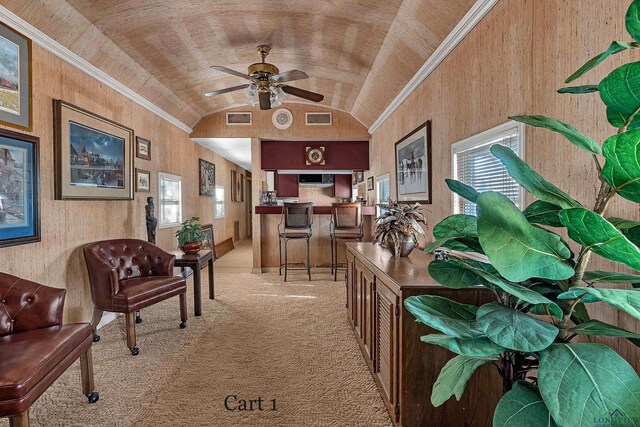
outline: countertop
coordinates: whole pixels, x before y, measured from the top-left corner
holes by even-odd
[[[281,215],[283,206],[255,206],[255,214],[274,214]],[[330,215],[332,212],[332,206],[313,206],[313,211],[314,215]],[[362,206],[362,212],[364,216],[376,216],[376,206]]]

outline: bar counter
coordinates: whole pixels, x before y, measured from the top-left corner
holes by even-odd
[[[261,266],[263,271],[277,271],[279,263],[278,244],[278,226],[281,220],[282,206],[256,206],[253,211],[259,216],[260,224]],[[314,205],[313,212],[312,236],[310,240],[310,256],[312,268],[330,268],[331,262],[331,250],[329,232],[330,216],[332,207],[328,205]],[[304,240],[296,241],[289,241],[289,264],[299,266],[306,262],[306,244]],[[375,206],[363,206],[364,237],[363,242],[371,241],[372,224],[376,213]],[[338,262],[344,264],[346,257],[345,244],[342,240],[338,246]],[[291,280],[306,280],[306,272],[290,272]],[[342,271],[338,277],[343,278]],[[312,269],[312,278],[315,273]]]
[[[269,205],[271,206],[255,206],[255,214],[264,215],[274,214],[281,215],[283,206]],[[332,211],[332,206],[317,206],[313,205],[313,211],[314,215],[330,215]],[[363,206],[362,208],[363,216],[376,216],[376,211],[375,206]]]

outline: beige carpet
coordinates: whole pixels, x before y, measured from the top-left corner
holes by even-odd
[[[215,268],[216,272],[227,273],[251,273],[253,268],[253,251],[252,240],[249,238],[237,242],[234,249],[215,261]]]
[[[179,330],[178,298],[161,303],[142,312],[144,322],[138,326],[139,356],[131,356],[124,343],[124,322],[121,317],[101,330],[102,340],[93,346],[96,384],[101,397],[98,403],[90,406],[82,395],[78,363],[74,365],[31,407],[31,422],[38,426],[391,426],[389,418],[346,319],[344,304],[344,285],[329,280],[329,275],[314,274],[314,282],[307,282],[302,275],[287,284],[281,283],[277,274],[260,275],[216,273],[216,300],[203,299],[203,316],[194,319],[191,304],[188,329]],[[239,399],[276,399],[277,411],[232,412],[224,409],[226,395],[237,395]],[[8,425],[7,419],[0,419],[0,427]],[[188,298],[192,304],[191,283]]]

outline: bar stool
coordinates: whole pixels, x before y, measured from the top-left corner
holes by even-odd
[[[282,268],[284,265],[285,274],[285,282],[287,281],[288,263],[288,253],[287,246],[289,240],[306,240],[307,248],[307,257],[306,270],[311,281],[310,262],[310,239],[312,235],[313,213],[313,203],[308,203],[284,203],[281,221],[278,226],[279,236],[279,274],[282,275]],[[282,262],[282,244],[284,240],[284,264]],[[290,270],[303,270],[305,269],[293,268]]]
[[[334,281],[337,281],[338,259],[338,242],[342,240],[348,240],[360,242],[363,237],[362,207],[360,203],[333,203],[330,226],[331,248],[332,261],[331,268],[331,273],[334,274]]]

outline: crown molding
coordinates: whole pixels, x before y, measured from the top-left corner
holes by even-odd
[[[401,91],[369,128],[369,134],[373,134],[414,91],[438,66],[473,29],[495,5],[500,0],[477,0],[476,2],[438,47]]]
[[[4,7],[0,5],[0,20],[10,27],[28,37],[35,43],[46,50],[107,86],[184,131],[188,133],[192,133],[192,128],[148,100],[133,90],[90,63]]]

